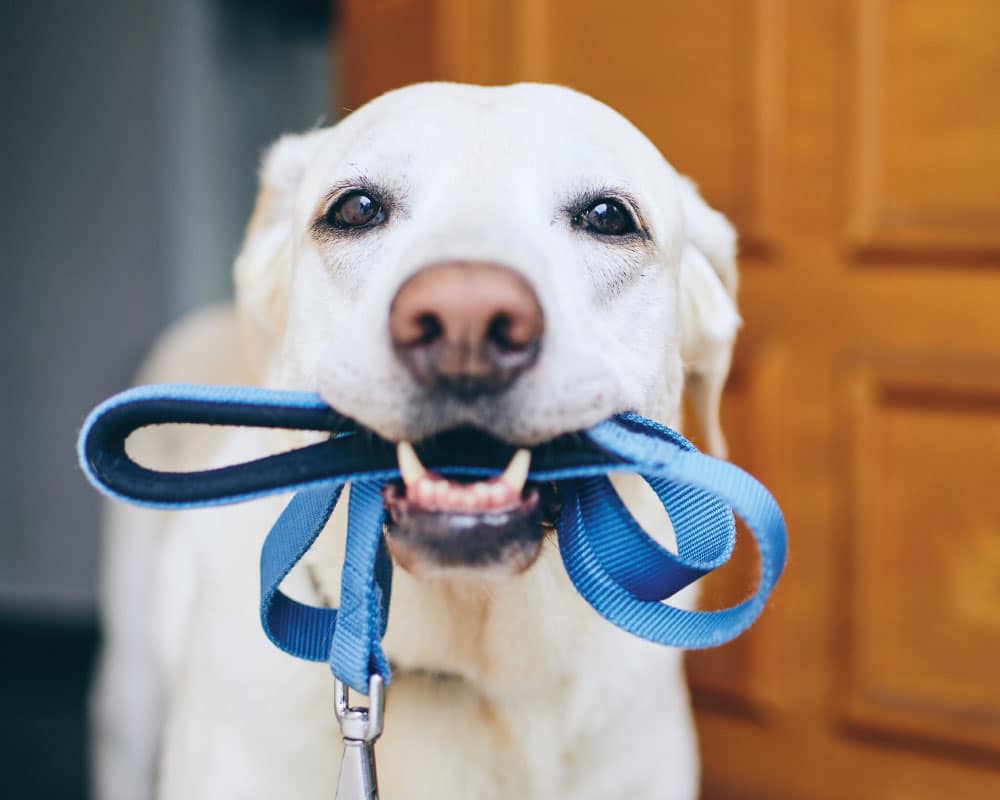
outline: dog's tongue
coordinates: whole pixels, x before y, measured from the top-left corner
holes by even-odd
[[[397,445],[397,458],[407,500],[425,510],[434,511],[475,513],[508,510],[520,506],[532,455],[529,450],[521,449],[516,452],[507,467],[501,475],[491,480],[462,483],[452,481],[425,468],[411,444],[404,441]]]

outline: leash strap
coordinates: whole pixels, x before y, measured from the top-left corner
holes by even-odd
[[[393,447],[338,414],[314,394],[239,387],[166,385],[141,387],[121,393],[97,407],[86,420],[78,445],[81,466],[97,488],[116,498],[158,508],[187,508],[244,501],[279,492],[297,492],[273,526],[261,553],[261,621],[266,634],[278,647],[299,658],[328,662],[336,677],[356,691],[367,694],[372,675],[390,681],[389,665],[381,646],[388,619],[392,566],[382,535],[384,512],[380,488],[399,477]],[[776,501],[757,480],[733,465],[701,454],[680,434],[639,416],[626,413],[573,436],[534,449],[529,480],[557,482],[564,505],[557,531],[562,559],[573,585],[599,614],[625,631],[662,645],[702,649],[727,642],[747,629],[759,615],[786,563],[786,528]],[[125,452],[125,438],[140,427],[169,423],[252,426],[319,431],[331,434],[324,442],[238,465],[190,473],[157,472],[135,463]],[[348,526],[339,610],[312,607],[284,595],[279,585],[320,534],[347,483],[350,487]],[[733,510],[743,519],[755,541],[761,560],[760,582],[753,596],[733,607],[717,611],[690,611],[661,602],[730,559],[735,541]],[[634,472],[647,479],[672,521],[677,541],[676,555],[653,541],[631,516],[606,477],[614,471]],[[495,454],[457,445],[443,464],[431,459],[428,466],[447,475],[487,475],[495,473]]]

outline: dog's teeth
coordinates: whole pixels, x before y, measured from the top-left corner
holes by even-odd
[[[512,499],[517,499],[510,497],[513,493],[510,487],[505,484],[499,483],[489,486],[489,500],[491,505],[496,508],[502,506]]]
[[[427,474],[427,470],[422,464],[415,450],[410,442],[406,441],[400,441],[397,446],[397,454],[398,464],[402,479],[407,486],[411,486]]]
[[[419,479],[410,486],[410,491],[418,502],[424,505],[429,505],[433,502],[435,494],[435,482],[425,476]]]
[[[513,490],[516,496],[520,496],[526,482],[531,462],[531,451],[523,448],[515,453],[506,469],[499,479]]]
[[[460,490],[458,497],[459,506],[464,510],[471,511],[476,509],[479,505],[479,503],[473,491],[465,490]]]
[[[443,507],[447,506],[451,494],[451,490],[447,481],[439,480],[434,483],[434,487],[433,502],[439,507]]]

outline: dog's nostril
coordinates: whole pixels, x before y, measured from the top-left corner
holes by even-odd
[[[441,320],[437,315],[432,312],[427,312],[418,316],[416,320],[416,324],[418,332],[413,341],[413,346],[427,346],[432,344],[443,336],[444,330]]]
[[[487,331],[487,339],[496,347],[500,350],[507,352],[520,349],[524,346],[511,338],[512,321],[509,315],[502,313],[493,317],[488,326]]]

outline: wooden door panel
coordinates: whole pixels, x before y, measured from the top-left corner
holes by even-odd
[[[936,0],[858,0],[855,23],[858,38],[856,187],[851,222],[852,236],[861,246],[919,251],[956,249],[975,252],[1000,250],[1000,93],[995,85],[1000,72],[1000,17],[995,0],[962,0],[944,5]]]
[[[850,577],[845,583],[845,597],[851,608],[844,667],[846,714],[856,724],[902,735],[914,735],[1000,752],[1000,536],[1000,498],[995,481],[1000,472],[1000,370],[965,371],[861,367],[847,379],[853,395],[852,507]]]

